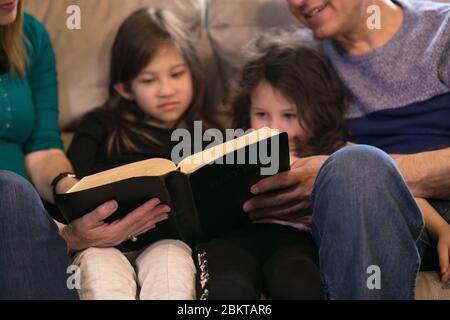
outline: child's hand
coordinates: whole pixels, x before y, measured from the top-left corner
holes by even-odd
[[[438,236],[438,243],[437,247],[439,259],[440,266],[441,280],[443,283],[447,283],[450,279],[450,267],[449,263],[450,249],[450,225],[448,223],[444,224],[439,228],[437,236]]]

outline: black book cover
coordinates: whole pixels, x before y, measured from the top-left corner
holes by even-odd
[[[286,133],[282,133],[277,136],[279,148],[276,149],[277,154],[270,154],[272,138],[268,138],[260,141],[254,145],[247,146],[225,156],[212,164],[207,164],[190,174],[175,170],[164,175],[135,177],[76,192],[56,195],[56,202],[67,221],[70,222],[92,211],[100,205],[110,200],[116,200],[119,204],[118,208],[105,222],[111,222],[122,217],[153,197],[160,198],[161,203],[169,205],[172,209],[167,220],[158,223],[156,227],[139,236],[136,242],[128,240],[117,246],[121,251],[131,251],[140,249],[153,242],[163,239],[179,239],[191,246],[231,230],[250,221],[242,209],[243,203],[251,197],[250,187],[262,178],[261,169],[269,165],[262,163],[259,156],[252,162],[248,160],[255,158],[255,154],[263,146],[269,158],[277,157],[278,165],[278,172],[289,170],[289,157],[288,138]],[[245,155],[244,164],[239,164],[237,160],[241,155]],[[229,163],[230,156],[234,160],[234,164]]]
[[[264,152],[269,150],[268,155],[272,158],[276,157],[278,160],[278,168],[277,173],[289,170],[290,168],[288,137],[286,133],[280,133],[278,142],[279,148],[275,148],[277,154],[270,154],[272,138],[270,138],[260,141],[256,144],[257,149],[250,145],[233,153],[234,164],[230,164],[224,156],[221,160],[221,163],[228,163],[225,165],[208,165],[192,173],[189,177],[191,187],[199,218],[204,234],[207,239],[220,235],[250,221],[247,215],[243,210],[243,203],[252,197],[250,189],[254,184],[265,177],[261,175],[261,169],[268,166],[261,162],[260,156],[253,163],[249,163],[255,152],[259,153],[262,147]],[[245,163],[241,164],[237,163],[238,153],[240,152],[245,156]]]

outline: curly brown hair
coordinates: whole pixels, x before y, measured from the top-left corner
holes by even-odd
[[[243,66],[242,76],[237,90],[232,102],[234,125],[239,128],[248,129],[250,125],[251,94],[261,81],[265,81],[296,105],[299,118],[299,124],[306,132],[309,139],[298,153],[302,156],[307,156],[321,154],[330,154],[344,146],[346,134],[345,123],[344,119],[346,108],[343,85],[338,75],[314,41],[300,35],[278,30],[263,35],[253,41],[247,50],[247,63]]]

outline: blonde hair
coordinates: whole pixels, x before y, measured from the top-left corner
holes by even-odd
[[[19,76],[24,76],[26,71],[26,67],[27,61],[25,45],[26,41],[24,41],[23,34],[23,6],[22,1],[19,0],[18,5],[17,12],[17,16],[15,20],[12,24],[5,26],[0,26],[0,45],[7,57],[12,70],[16,72]]]

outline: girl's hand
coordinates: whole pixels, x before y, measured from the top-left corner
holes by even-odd
[[[328,158],[328,156],[315,156],[299,159],[293,163],[289,171],[280,173],[262,180],[257,183],[250,189],[254,196],[244,204],[244,211],[248,213],[250,219],[257,220],[267,218],[280,218],[284,216],[298,213],[300,215],[305,214],[310,206],[310,197],[315,180],[318,173],[323,164]]]
[[[103,221],[117,210],[117,201],[109,201],[100,206],[93,211],[74,221],[63,228],[61,234],[66,241],[70,251],[79,251],[91,247],[113,247],[118,245],[129,238],[129,236],[137,236],[155,227],[156,223],[167,219],[170,211],[170,207],[166,205],[159,205],[160,200],[155,198],[148,201],[124,217],[109,224]]]
[[[441,226],[438,230],[437,234],[438,238],[438,242],[437,247],[439,259],[440,266],[441,280],[443,283],[447,283],[450,279],[450,267],[449,263],[450,249],[450,225],[447,223]]]

